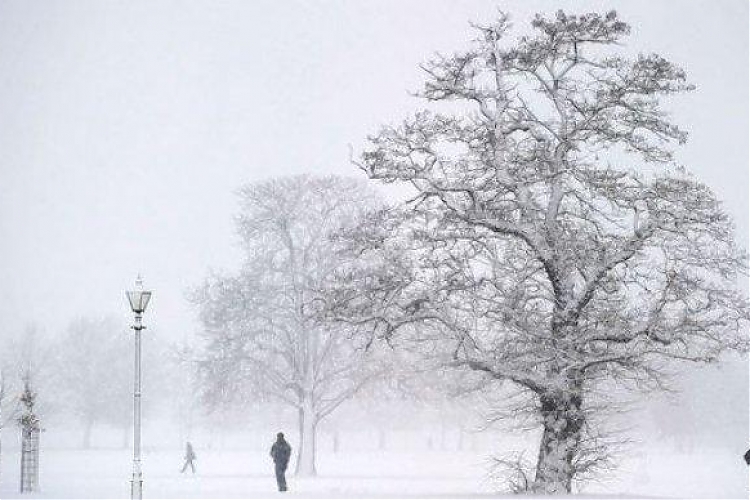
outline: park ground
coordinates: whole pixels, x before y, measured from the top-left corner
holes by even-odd
[[[412,497],[451,498],[498,497],[502,485],[491,478],[488,472],[492,453],[486,440],[471,450],[432,450],[416,446],[411,451],[397,444],[398,436],[394,436],[392,449],[383,452],[365,445],[344,447],[336,453],[327,443],[321,443],[318,459],[318,477],[299,478],[289,473],[290,492],[283,496],[295,498],[408,498]],[[741,457],[726,449],[675,449],[662,443],[646,443],[635,450],[616,472],[586,487],[582,496],[592,498],[748,498],[748,471]],[[211,443],[202,448],[196,443],[198,472],[194,475],[180,473],[183,450],[177,447],[146,447],[144,451],[144,498],[278,498],[268,453],[261,441],[223,440],[219,443]],[[128,498],[132,457],[129,449],[112,446],[84,450],[74,446],[67,447],[51,438],[41,454],[40,492],[21,496],[18,492],[19,459],[18,450],[12,439],[6,439],[0,482],[0,498]],[[493,442],[502,444],[502,439],[493,437]]]

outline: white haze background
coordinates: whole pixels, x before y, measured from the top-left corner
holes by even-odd
[[[240,259],[232,217],[237,211],[236,189],[244,183],[275,176],[307,172],[361,175],[349,162],[349,144],[357,151],[369,134],[422,105],[408,94],[423,80],[418,65],[434,52],[460,50],[473,37],[468,22],[491,20],[499,8],[508,11],[520,27],[535,13],[565,8],[579,12],[615,8],[633,28],[627,51],[657,52],[683,66],[698,89],[667,103],[678,123],[691,133],[688,144],[678,150],[678,159],[715,190],[737,222],[738,240],[748,242],[748,7],[745,1],[477,1],[410,1],[98,2],[0,1],[0,315],[3,319],[2,335],[16,335],[32,323],[49,336],[58,335],[75,316],[112,314],[126,322],[130,316],[123,292],[140,272],[155,295],[145,323],[158,335],[177,341],[197,329],[193,308],[185,301],[185,289],[200,282],[210,269],[232,269]],[[736,453],[747,448],[747,371],[742,369],[689,377],[692,387],[681,400],[710,423],[713,413],[735,415]],[[742,481],[718,492],[732,496]]]

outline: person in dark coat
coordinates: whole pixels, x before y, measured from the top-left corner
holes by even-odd
[[[744,458],[747,464],[750,465],[750,449],[745,453]]]
[[[275,464],[275,472],[279,491],[282,492],[287,491],[287,487],[285,474],[291,454],[291,447],[284,438],[284,433],[280,432],[277,435],[277,441],[271,446],[270,454]]]
[[[190,442],[187,442],[186,446],[185,459],[185,463],[180,473],[185,473],[189,465],[194,475],[195,473],[195,468],[194,461],[197,457]]]

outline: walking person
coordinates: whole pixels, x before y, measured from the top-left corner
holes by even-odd
[[[287,487],[285,474],[291,454],[291,447],[284,438],[284,433],[280,432],[277,435],[277,441],[271,446],[270,454],[273,459],[275,466],[275,473],[279,491],[282,492],[287,491]]]
[[[188,466],[190,466],[192,473],[195,474],[195,468],[194,461],[197,457],[190,442],[187,442],[186,446],[185,459],[185,463],[180,473],[185,473]]]

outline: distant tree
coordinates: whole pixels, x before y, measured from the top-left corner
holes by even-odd
[[[319,312],[325,292],[323,286],[331,272],[341,264],[338,249],[342,245],[331,237],[341,226],[354,224],[377,202],[373,192],[360,181],[333,176],[315,177],[306,175],[276,179],[247,185],[240,190],[242,208],[237,220],[245,257],[241,270],[231,275],[214,275],[195,293],[194,300],[199,308],[206,344],[201,376],[214,400],[250,398],[275,399],[298,411],[299,437],[296,472],[303,475],[315,475],[315,449],[318,424],[373,378],[373,368],[367,363],[367,353],[354,344],[348,333],[351,328],[325,321]]]
[[[92,431],[98,423],[108,422],[127,427],[131,423],[132,405],[132,351],[128,330],[112,318],[79,318],[71,322],[66,332],[56,343],[57,349],[55,360],[58,387],[61,394],[65,395],[65,409],[73,414],[83,425],[82,447],[90,448]]]
[[[48,415],[54,411],[57,399],[52,388],[54,376],[50,362],[51,356],[51,350],[47,344],[48,340],[41,330],[32,324],[28,324],[23,330],[0,336],[0,467],[2,463],[2,430],[13,423],[17,423],[22,407],[20,399],[24,389],[24,380],[32,377],[40,395],[40,414]]]
[[[200,375],[199,371],[200,354],[193,342],[186,337],[182,341],[167,346],[165,360],[169,366],[166,372],[167,377],[168,397],[172,403],[171,407],[179,423],[180,442],[184,442],[192,440],[192,432],[196,422],[200,415]]]
[[[741,447],[746,444],[738,441],[736,437],[744,433],[748,426],[748,412],[734,411],[735,408],[748,408],[748,396],[747,387],[748,369],[747,358],[736,357],[739,359],[726,359],[720,364],[701,367],[676,377],[674,383],[678,389],[649,399],[644,406],[643,419],[643,427],[653,435],[661,440],[663,446],[668,446],[679,453],[693,453],[694,449],[699,449],[705,453],[707,449],[713,449]]]
[[[623,388],[646,390],[663,388],[673,361],[712,363],[726,350],[746,350],[749,310],[746,298],[737,291],[737,276],[747,272],[746,255],[735,243],[733,223],[710,188],[673,165],[669,142],[684,142],[687,134],[670,121],[660,104],[661,98],[690,90],[684,71],[658,54],[639,55],[632,59],[616,54],[630,28],[615,13],[571,15],[561,11],[551,17],[536,15],[530,34],[511,41],[505,15],[494,24],[475,27],[479,37],[467,52],[437,56],[423,66],[428,78],[420,95],[430,104],[451,103],[434,111],[421,111],[398,127],[386,127],[372,137],[359,165],[373,179],[388,183],[403,182],[415,189],[415,197],[398,209],[382,212],[349,234],[361,265],[344,268],[334,280],[342,285],[330,299],[334,316],[358,324],[370,321],[380,336],[458,369],[483,374],[488,384],[508,383],[520,389],[524,403],[519,409],[532,414],[542,431],[536,465],[526,486],[535,493],[565,494],[607,455],[596,424],[607,396]],[[652,170],[634,171],[645,163]]]
[[[403,352],[382,348],[376,344],[367,347],[371,355],[377,356],[380,361],[382,372],[377,383],[371,384],[358,393],[351,405],[348,413],[339,423],[338,427],[347,427],[361,431],[364,423],[374,429],[377,434],[376,445],[378,451],[386,451],[390,449],[394,441],[389,436],[389,432],[413,425],[414,430],[420,426],[415,422],[424,394],[424,385],[414,374],[414,366],[410,364],[415,359],[403,357]]]
[[[13,394],[14,392],[10,379],[7,374],[8,370],[4,364],[0,364],[0,480],[2,477],[2,435],[3,429],[17,418],[18,410],[18,404],[17,397]]]
[[[6,403],[17,409],[19,398],[23,390],[25,377],[34,380],[34,390],[38,394],[37,405],[37,413],[43,417],[52,415],[59,409],[60,399],[54,388],[56,375],[54,371],[54,360],[55,348],[49,335],[35,325],[30,323],[22,330],[16,332],[4,338],[0,350],[0,364],[6,389]],[[11,411],[7,416],[5,420],[15,418]]]

